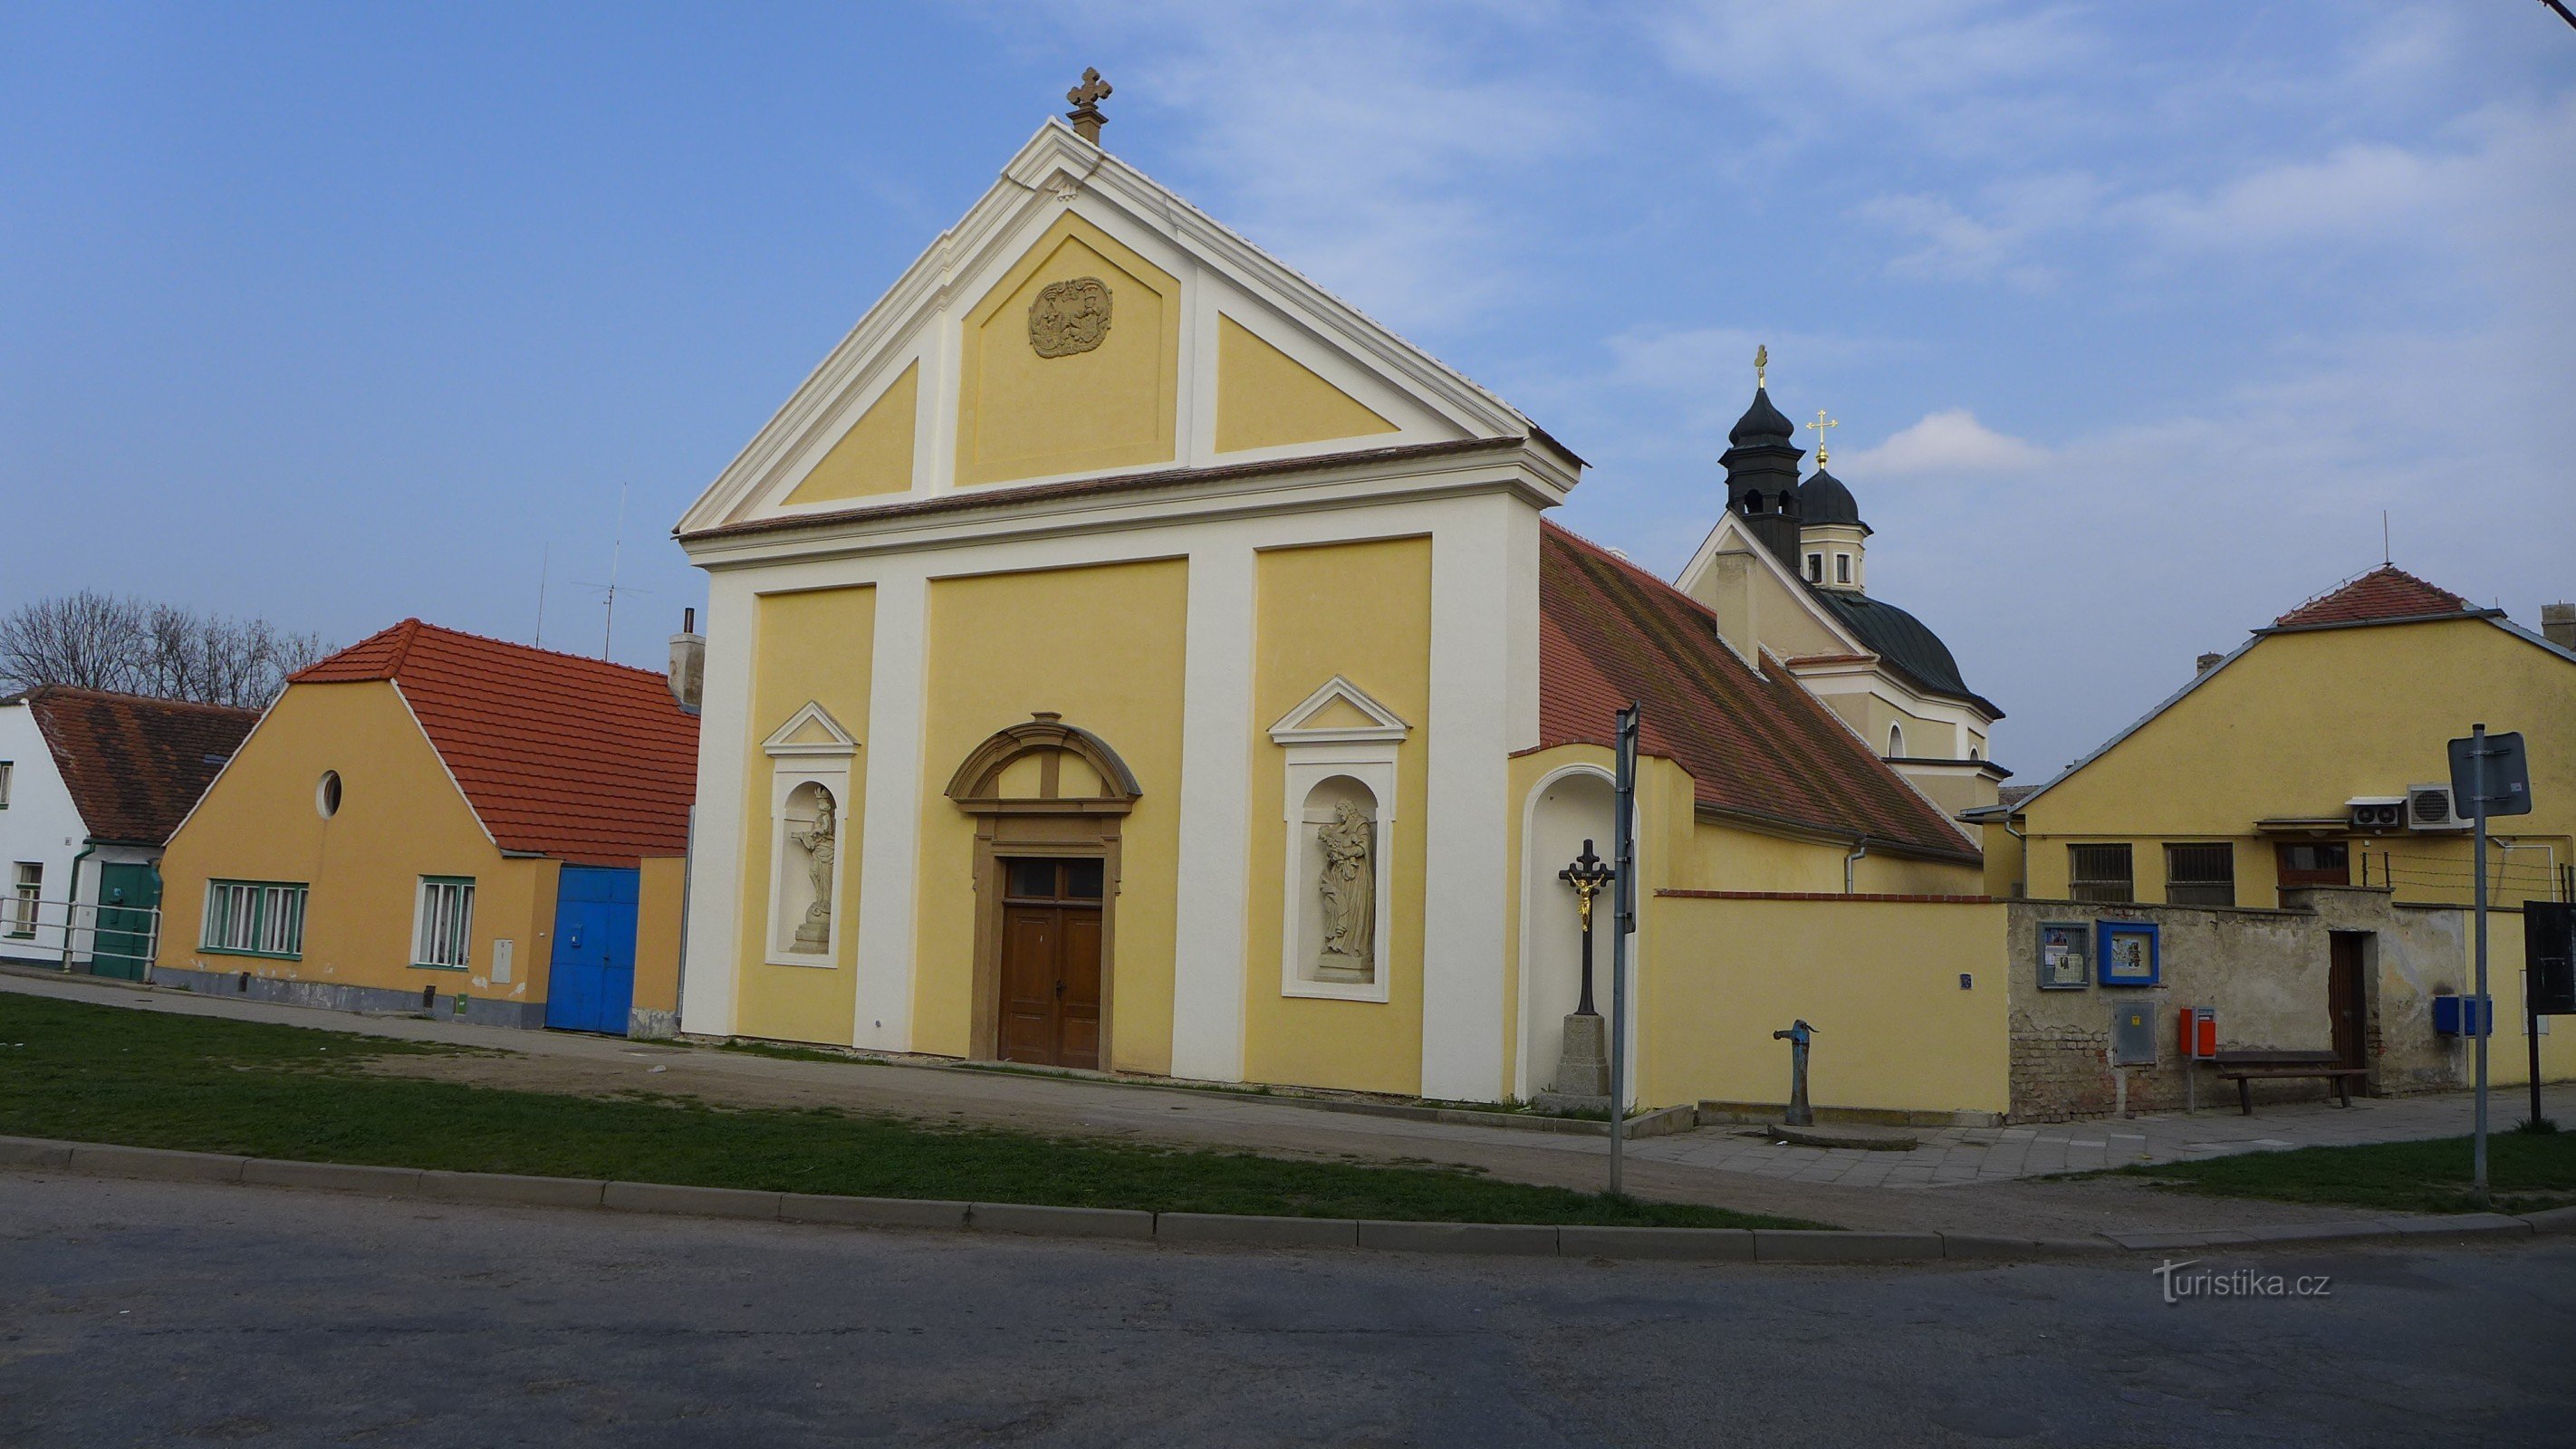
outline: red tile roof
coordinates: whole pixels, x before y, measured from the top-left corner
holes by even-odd
[[[259,719],[259,711],[61,686],[43,686],[23,695],[92,840],[154,846],[164,844]]]
[[[1642,704],[1641,750],[1674,760],[1692,775],[1697,801],[1718,810],[1946,857],[1976,859],[1962,833],[1783,668],[1760,676],[1720,640],[1711,613],[1678,589],[1552,524],[1543,524],[1541,561],[1540,722],[1543,747],[1577,742],[1612,745],[1615,712],[1633,699]]]
[[[639,857],[683,854],[694,784],[699,719],[677,705],[662,674],[453,631],[409,619],[292,675],[291,686],[391,680],[396,686],[498,846],[586,864],[632,864]]]
[[[2277,618],[2275,627],[2375,622],[2473,610],[2473,606],[2462,597],[2386,564],[2308,601]]]

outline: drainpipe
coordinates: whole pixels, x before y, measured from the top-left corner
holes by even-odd
[[[63,946],[62,969],[65,974],[71,974],[73,953],[73,923],[76,917],[80,864],[95,852],[97,845],[93,842],[85,842],[83,849],[72,858],[66,900],[66,917],[63,929]]]
[[[1854,893],[1854,884],[1856,864],[1868,855],[1867,835],[1856,836],[1854,849],[1844,857],[1845,880],[1844,894],[1849,895]]]

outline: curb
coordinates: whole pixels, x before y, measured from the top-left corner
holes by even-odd
[[[0,1136],[0,1167],[45,1169],[85,1176],[302,1188],[487,1205],[579,1208],[668,1216],[993,1233],[1191,1246],[1238,1246],[1594,1259],[1822,1264],[1847,1263],[1999,1262],[2199,1249],[2375,1240],[2481,1239],[2576,1235],[2576,1206],[2517,1216],[2489,1213],[2186,1232],[2106,1233],[2087,1238],[2029,1238],[1960,1233],[1455,1223],[1301,1218],[865,1197],[263,1159],[173,1150]]]

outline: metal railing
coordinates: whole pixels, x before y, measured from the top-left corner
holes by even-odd
[[[162,916],[161,908],[85,901],[54,900],[22,894],[0,895],[0,958],[51,963],[66,971],[104,957],[132,961],[148,968],[155,955]]]

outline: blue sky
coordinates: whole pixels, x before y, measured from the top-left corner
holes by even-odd
[[[1715,462],[1765,340],[1781,407],[1839,418],[1835,464],[1873,525],[1872,590],[1923,615],[2007,711],[1996,758],[2040,779],[2184,682],[2193,657],[2378,560],[2387,509],[2398,563],[2533,623],[2539,604],[2576,594],[2576,263],[2576,32],[2528,1],[2014,4],[1951,0],[1810,3],[789,6],[32,6],[0,4],[0,607],[79,586],[138,592],[352,639],[405,615],[527,639],[549,548],[547,643],[594,650],[621,485],[629,501],[617,655],[648,664],[701,586],[666,537],[671,522],[923,245],[964,211],[1087,63],[1114,81],[1110,148],[1542,421],[1595,465],[1561,521],[1669,573],[1723,499]]]

